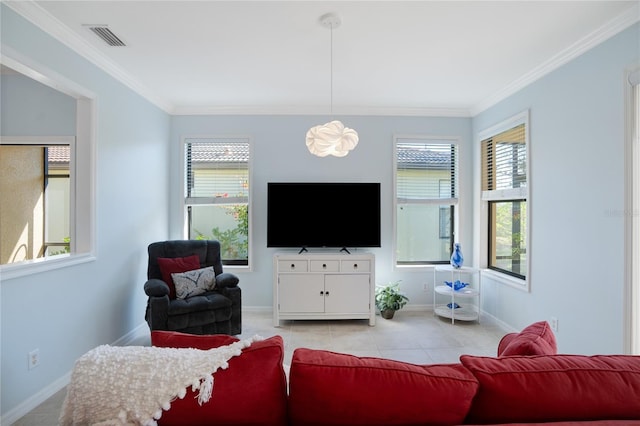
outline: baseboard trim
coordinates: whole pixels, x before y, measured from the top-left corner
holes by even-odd
[[[148,323],[144,322],[129,332],[112,343],[112,346],[127,346],[141,339],[149,336],[150,334]]]
[[[482,312],[481,310],[481,319],[484,318],[484,319],[489,318],[491,322],[495,324],[507,333],[521,331],[508,324],[483,310]]]
[[[67,386],[70,382],[72,371],[69,371],[61,377],[48,385],[44,388],[27,399],[20,404],[3,415],[0,419],[0,425],[10,425],[14,423]],[[141,339],[149,336],[149,329],[147,324],[144,322],[111,344],[114,346],[127,346],[139,341]]]
[[[7,412],[0,420],[0,424],[5,425],[10,425],[14,423],[34,409],[68,385],[70,382],[71,372],[67,373],[24,401],[13,409]]]
[[[242,306],[242,311],[251,312],[259,312],[257,313],[268,312],[270,313],[274,311],[273,310],[272,306]]]

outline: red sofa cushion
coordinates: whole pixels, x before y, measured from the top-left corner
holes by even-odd
[[[604,355],[586,356],[580,355],[516,356],[493,358],[464,355],[460,357],[462,364],[471,371],[481,384],[465,423],[497,423],[640,419],[640,356],[618,355]]]
[[[201,268],[198,254],[193,254],[195,255],[185,257],[175,258],[158,258],[156,259],[164,281],[169,287],[170,290],[169,299],[176,299],[176,290],[171,273],[181,273]]]
[[[174,401],[168,411],[164,411],[158,425],[170,425],[183,426],[213,424],[229,425],[234,424],[280,426],[287,426],[287,389],[286,378],[283,366],[284,352],[284,344],[281,336],[278,335],[253,343],[242,351],[242,355],[231,358],[227,369],[220,370],[215,373],[213,392],[209,401],[200,406],[197,401],[197,393],[189,389],[185,397]],[[224,335],[194,335],[165,331],[152,331],[152,345],[164,347],[187,347],[205,350],[232,343],[239,339]]]
[[[294,350],[289,375],[289,418],[291,426],[301,426],[358,425],[377,426],[432,424],[460,424],[465,417],[478,387],[476,379],[459,364],[418,365],[378,358],[359,357],[327,351],[299,348]]]
[[[499,356],[530,355],[553,355],[557,353],[557,345],[555,336],[547,321],[541,321],[532,324],[523,329],[520,333],[511,333],[504,336],[499,343],[497,354]]]

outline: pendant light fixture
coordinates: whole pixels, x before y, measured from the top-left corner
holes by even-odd
[[[306,133],[306,145],[309,151],[313,154],[320,157],[324,157],[331,155],[338,157],[344,157],[358,145],[358,135],[355,130],[345,127],[343,123],[338,120],[334,120],[322,125],[314,126]],[[333,114],[333,30],[341,25],[341,18],[331,12],[320,17],[320,24],[325,27],[331,29],[331,86],[330,90],[331,102],[330,113]]]

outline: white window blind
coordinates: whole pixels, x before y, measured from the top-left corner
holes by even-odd
[[[525,131],[525,125],[521,124],[481,141],[482,181],[483,200],[511,198],[520,198],[526,196],[527,176],[527,161]]]
[[[206,138],[208,139],[185,139],[186,204],[209,204],[246,202],[249,194],[249,140],[244,138],[216,139]]]
[[[397,202],[401,204],[422,203],[453,204],[457,203],[457,181],[458,177],[457,164],[457,145],[444,141],[431,141],[404,139],[398,139],[396,146],[396,179]]]

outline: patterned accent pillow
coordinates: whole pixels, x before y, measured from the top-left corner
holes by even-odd
[[[171,274],[176,290],[176,297],[179,299],[185,299],[189,297],[201,294],[214,289],[216,284],[215,279],[215,273],[213,267],[208,267],[180,273],[173,273]]]

